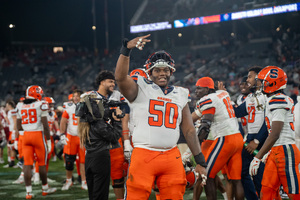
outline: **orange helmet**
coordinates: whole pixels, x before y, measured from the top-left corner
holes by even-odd
[[[147,79],[148,79],[148,75],[145,71],[144,69],[140,68],[136,69],[135,69],[130,72],[130,76],[134,76],[138,75],[143,77]]]
[[[55,100],[51,97],[44,97],[43,100],[47,102],[49,104],[54,104],[55,102]]]
[[[203,77],[199,79],[198,78],[198,82],[197,80],[196,86],[203,87],[208,87],[210,89],[214,89],[214,82],[212,78],[208,77]]]
[[[282,89],[286,88],[287,80],[287,76],[285,72],[280,68],[276,66],[267,66],[260,71],[258,75],[258,80],[259,78],[262,82],[262,86],[263,92],[269,94]]]
[[[31,85],[33,86],[29,86],[26,90],[26,98],[30,99],[34,99],[41,100],[43,95],[43,91],[41,87],[37,85]]]
[[[186,188],[190,188],[194,186],[196,184],[197,180],[196,171],[195,173],[194,169],[190,169],[192,170],[186,171],[186,177],[187,183]]]
[[[73,93],[68,95],[68,100],[71,101],[73,97]]]

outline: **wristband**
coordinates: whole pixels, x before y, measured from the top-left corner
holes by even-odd
[[[203,167],[207,167],[207,165],[205,161],[204,155],[203,155],[201,151],[198,155],[194,156],[195,162]]]
[[[129,135],[129,130],[123,130],[122,133],[122,135]]]
[[[122,45],[120,50],[120,54],[121,54],[125,56],[129,57],[131,52],[131,51],[132,50],[127,48],[127,44],[129,40],[126,38],[124,38],[122,42]]]

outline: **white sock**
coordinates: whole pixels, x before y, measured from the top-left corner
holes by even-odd
[[[24,176],[24,172],[21,172],[20,176]]]
[[[228,200],[226,192],[222,193],[222,194],[224,198],[224,200]]]
[[[12,161],[11,160],[11,159],[8,155],[8,162]]]
[[[27,193],[31,193],[32,191],[32,186],[30,185],[31,186],[26,186],[26,191]]]
[[[72,183],[72,178],[68,179],[66,179],[67,181]]]
[[[47,190],[49,188],[48,184],[44,184],[46,185],[42,185],[42,189],[45,190]]]

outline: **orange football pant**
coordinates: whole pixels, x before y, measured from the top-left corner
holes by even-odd
[[[290,199],[300,199],[300,193],[299,195],[300,187],[300,175],[299,171],[300,155],[299,149],[297,148],[295,144],[287,144],[289,145],[284,145],[272,147],[271,152],[268,158],[266,163],[262,181],[261,198],[263,200],[275,199],[279,199],[278,195],[278,190],[281,184],[284,190],[288,195]]]
[[[64,147],[64,154],[73,155],[77,155],[78,153],[79,158],[79,162],[81,163],[85,163],[85,149],[83,146],[81,149],[80,144],[80,140],[78,136],[74,136],[69,134],[67,134],[68,141],[66,145]]]
[[[161,199],[182,199],[185,191],[186,183],[186,177],[184,168],[182,164],[179,148],[175,147],[171,149],[166,151],[154,151],[141,148],[134,148],[131,156],[131,160],[129,168],[128,178],[126,184],[125,199],[134,200],[144,200],[148,199],[155,180],[160,193]]]
[[[226,166],[226,170],[228,178],[232,180],[241,180],[242,162],[242,157],[241,155],[243,147],[243,138],[241,134],[239,133],[236,134],[230,135],[222,137],[215,139],[213,143],[209,149],[207,154],[203,156],[205,156],[206,162],[208,166],[206,167],[208,177],[215,178],[216,174],[224,167]]]
[[[121,147],[113,149],[110,150],[111,166],[111,177],[112,181],[120,179],[124,177],[124,173],[125,174],[123,165],[125,161],[124,156],[123,149],[122,140],[120,137],[119,142],[121,146]]]
[[[38,163],[39,161],[39,166],[43,166],[46,164],[47,158],[47,153],[46,148],[47,148],[45,139],[43,134],[42,131],[24,131],[23,140],[23,147],[22,151],[24,156],[24,165],[33,165],[34,158],[34,153],[35,153]]]

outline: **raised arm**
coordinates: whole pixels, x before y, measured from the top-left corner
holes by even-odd
[[[136,98],[138,91],[138,87],[137,85],[130,76],[128,76],[129,67],[130,59],[130,53],[132,49],[136,47],[142,50],[146,42],[150,42],[152,40],[146,39],[151,35],[149,34],[141,37],[137,37],[129,41],[124,40],[122,46],[120,53],[121,53],[118,59],[115,72],[115,78],[118,85],[120,91],[125,97],[125,98],[131,102]]]

